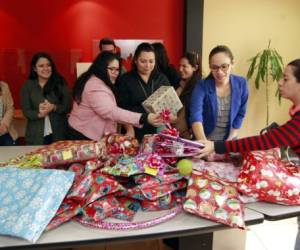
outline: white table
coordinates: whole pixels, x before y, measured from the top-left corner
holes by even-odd
[[[297,216],[300,216],[300,206],[289,206],[272,203],[262,202],[256,202],[252,203],[246,204],[246,207],[253,210],[263,214],[266,220],[268,220],[272,221],[290,218]]]
[[[133,241],[149,239],[154,239],[174,237],[181,237],[200,234],[210,233],[215,231],[229,228],[229,227],[182,212],[176,217],[166,222],[156,226],[144,229],[120,231],[114,231],[88,228],[72,221],[68,222],[53,230],[45,233],[41,236],[37,243],[32,244],[24,240],[6,236],[0,236],[0,248],[23,249],[28,249],[33,248],[42,249],[60,247],[58,248],[69,247],[112,243]],[[263,215],[252,210],[246,209],[246,220],[248,225],[263,223]],[[145,213],[138,213],[136,220],[144,220],[164,214],[165,212],[149,212]],[[196,241],[202,237],[188,237],[190,245],[192,240]],[[191,245],[188,249],[194,249]]]
[[[210,242],[203,242],[201,238],[192,235],[208,234],[210,237],[207,241],[212,241],[213,232],[219,230],[228,229],[229,227],[182,212],[181,214],[166,222],[156,226],[145,229],[120,231],[112,231],[88,228],[72,221],[68,222],[53,230],[43,234],[36,244],[32,244],[24,240],[6,236],[0,236],[0,248],[15,249],[30,249],[35,248],[41,249],[58,248],[102,244],[143,240],[148,239],[154,239],[175,237],[179,237],[180,244],[179,245],[180,249],[188,249],[190,250],[197,249],[202,245],[201,249],[212,249]],[[0,147],[0,162],[15,156],[32,151],[39,147],[33,146],[17,146],[13,147]],[[264,218],[262,214],[246,208],[245,213],[245,219],[247,225],[262,223]],[[159,212],[139,212],[136,216],[135,221],[147,220],[166,213],[164,210]]]

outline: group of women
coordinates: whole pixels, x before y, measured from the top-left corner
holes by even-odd
[[[97,56],[88,70],[79,77],[75,83],[71,94],[63,77],[59,74],[51,57],[45,53],[38,53],[33,56],[28,79],[21,88],[21,104],[24,115],[27,119],[27,124],[25,138],[27,144],[34,145],[48,144],[55,141],[66,139],[83,139],[98,140],[106,133],[120,131],[119,124],[126,133],[141,140],[145,134],[156,133],[156,127],[162,126],[162,120],[159,114],[147,113],[141,104],[162,85],[170,85],[174,87],[184,106],[172,120],[179,131],[181,136],[186,138],[200,140],[205,145],[198,157],[205,157],[212,153],[241,152],[256,150],[264,150],[276,147],[289,146],[300,156],[300,59],[296,59],[288,64],[284,70],[284,77],[278,84],[281,97],[290,100],[293,104],[289,112],[291,119],[283,125],[273,129],[262,135],[238,139],[238,132],[245,116],[248,98],[248,91],[246,78],[232,74],[232,69],[234,60],[233,55],[229,48],[225,46],[218,46],[212,49],[209,55],[210,74],[202,79],[200,58],[194,53],[185,53],[179,61],[178,73],[170,64],[165,47],[160,43],[151,44],[143,43],[136,48],[132,63],[132,70],[120,76],[121,63],[119,56],[111,52],[104,51]],[[0,145],[13,145],[17,137],[16,130],[11,126],[14,110],[12,97],[8,85],[0,80]]]

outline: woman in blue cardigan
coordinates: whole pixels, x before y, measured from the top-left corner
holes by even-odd
[[[197,140],[206,140],[208,139],[214,141],[232,139],[236,137],[241,126],[246,112],[246,107],[248,99],[248,91],[246,78],[231,74],[233,62],[233,57],[232,53],[228,47],[222,45],[214,48],[209,55],[209,65],[211,72],[208,77],[198,82],[193,92],[191,101],[190,112],[190,121],[194,135]]]

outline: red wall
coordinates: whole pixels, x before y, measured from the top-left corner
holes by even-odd
[[[45,51],[51,54],[59,71],[71,85],[75,79],[75,62],[80,61],[92,61],[92,40],[107,36],[116,39],[162,39],[167,47],[172,64],[177,65],[183,49],[183,12],[184,0],[153,0],[149,1],[135,0],[55,0],[48,1],[32,0],[21,1],[17,0],[10,0],[8,1],[0,1],[0,78],[10,84],[16,106],[19,107],[19,93],[20,87],[28,75],[30,61],[33,54],[38,51]]]

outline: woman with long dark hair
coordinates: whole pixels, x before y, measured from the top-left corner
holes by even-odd
[[[176,127],[179,132],[181,137],[185,138],[190,139],[192,138],[192,134],[191,127],[188,120],[190,115],[190,108],[191,96],[194,88],[198,80],[200,80],[202,75],[201,62],[198,53],[186,52],[181,58],[179,64],[179,69],[180,79],[179,86],[176,91],[184,107],[179,111],[177,116]]]
[[[144,101],[161,86],[165,85],[170,86],[169,82],[165,75],[158,71],[156,65],[155,53],[154,49],[152,45],[148,43],[141,43],[136,49],[134,55],[132,65],[132,70],[122,75],[118,89],[119,100],[120,106],[124,108],[135,112],[139,112],[143,113],[146,112],[142,105],[143,100]],[[143,128],[135,128],[133,132],[138,140],[142,140],[143,136],[146,134],[152,134],[156,133],[156,128],[150,125],[146,124]]]
[[[120,68],[120,59],[116,54],[104,51],[97,56],[88,70],[79,77],[74,86],[73,91],[73,97],[74,101],[72,110],[69,119],[69,139],[85,139],[98,140],[106,133],[116,132],[118,123],[123,124],[127,128],[129,124],[140,127],[149,122],[150,123],[155,126],[159,126],[161,122],[159,115],[153,114],[147,114],[142,112],[138,113],[130,111],[117,107],[116,96],[117,95],[115,85],[118,79]]]
[[[35,145],[40,145],[52,143],[52,142],[65,139],[66,135],[67,121],[67,115],[71,108],[71,97],[65,80],[58,72],[52,58],[47,53],[39,52],[34,55],[31,61],[29,79],[25,81],[21,89],[21,103],[23,114],[27,119],[27,123],[25,135],[26,144]]]

